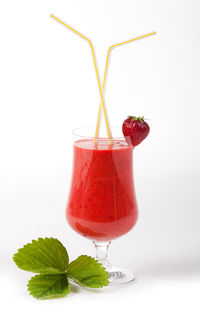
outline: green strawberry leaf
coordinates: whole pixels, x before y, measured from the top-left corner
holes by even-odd
[[[13,259],[16,265],[20,268],[24,270],[36,273],[47,274],[60,274],[65,273],[69,262],[68,254],[65,248],[60,241],[54,238],[38,238],[38,240],[32,240],[32,243],[27,243],[22,249],[21,247],[15,255],[14,253]]]
[[[107,273],[104,268],[98,261],[91,257],[86,255],[81,255],[75,260],[70,263],[67,270],[68,277],[70,278],[79,285],[93,288],[97,288],[101,287],[106,286],[109,284],[108,277]]]
[[[70,288],[67,276],[66,274],[44,274],[42,275],[37,275],[31,278],[28,283],[28,290],[32,296],[38,299],[47,299],[66,296],[70,292]]]

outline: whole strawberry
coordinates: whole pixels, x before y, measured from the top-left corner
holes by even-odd
[[[123,134],[128,144],[132,144],[134,147],[138,145],[146,138],[149,133],[150,129],[149,125],[144,121],[144,117],[140,117],[130,116],[123,122],[122,128]]]

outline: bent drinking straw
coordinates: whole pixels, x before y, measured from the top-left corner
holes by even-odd
[[[109,122],[105,105],[103,97],[103,95],[100,80],[98,70],[96,61],[93,47],[92,42],[85,36],[59,19],[52,14],[50,16],[74,32],[87,41],[88,41],[89,44],[92,52],[93,61],[94,63],[97,80],[100,94],[101,100],[101,104],[103,108],[106,125],[108,135],[110,143],[111,145],[112,143],[112,136]],[[96,136],[95,139],[96,141]]]
[[[106,79],[108,68],[109,59],[111,50],[115,47],[117,47],[143,38],[156,34],[156,32],[153,32],[151,33],[134,38],[126,41],[124,41],[120,43],[115,44],[109,47],[107,54],[106,61],[105,69],[104,74],[104,76],[102,88],[104,91]],[[100,124],[101,120],[101,104],[100,102],[99,109],[97,122],[95,134],[95,138],[99,137]]]

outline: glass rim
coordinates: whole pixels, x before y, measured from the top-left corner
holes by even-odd
[[[84,127],[79,127],[72,130],[72,134],[77,137],[82,138],[91,139],[95,139],[95,127],[89,126],[82,126]],[[89,135],[76,133],[79,131],[84,130],[88,130],[86,129],[93,131],[94,135]],[[123,133],[121,131],[121,136],[119,135],[114,135],[112,136],[112,140],[119,139],[124,139]],[[102,136],[96,137],[97,140],[108,139],[109,139],[108,135],[106,136]],[[121,130],[121,127],[115,127],[115,126],[110,129],[112,130]]]

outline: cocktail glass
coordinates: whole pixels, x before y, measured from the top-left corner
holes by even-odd
[[[135,274],[131,271],[112,266],[109,261],[107,252],[111,241],[125,234],[132,229],[136,222],[138,215],[138,211],[133,178],[133,147],[126,142],[119,129],[112,129],[113,134],[112,145],[107,137],[95,138],[93,136],[94,130],[87,128],[81,128],[73,131],[75,141],[73,147],[73,166],[71,186],[66,211],[66,217],[70,226],[78,233],[87,238],[92,240],[96,249],[96,257],[103,265],[108,272],[110,285],[114,286],[132,282],[135,278]]]

